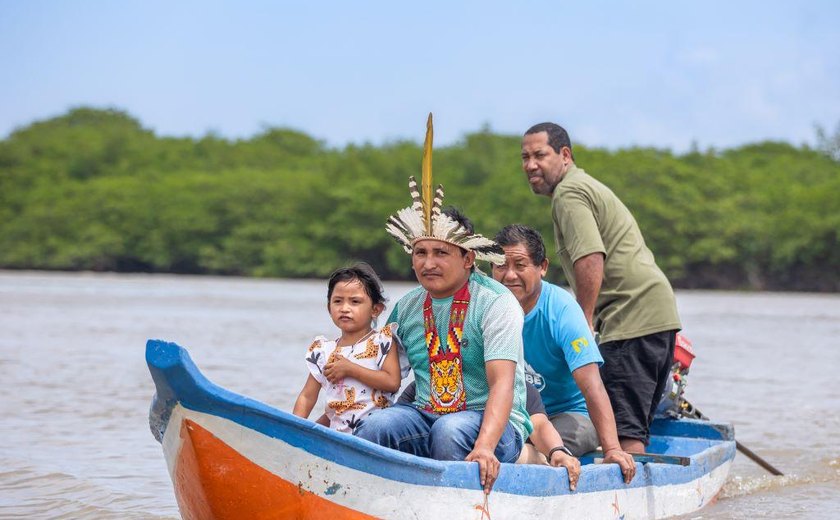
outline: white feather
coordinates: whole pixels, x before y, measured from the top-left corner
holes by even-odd
[[[445,240],[451,240],[458,232],[463,230],[461,225],[446,214],[439,214],[433,223],[433,236]]]
[[[479,260],[487,261],[493,264],[498,265],[504,265],[506,260],[503,254],[488,252],[490,253],[477,253],[475,257]]]
[[[421,212],[416,211],[410,207],[401,209],[397,212],[396,217],[403,225],[409,237],[415,238],[423,235],[425,227],[424,222],[424,218]]]
[[[460,241],[461,246],[467,249],[471,250],[475,248],[487,247],[491,247],[496,244],[491,240],[486,238],[479,234],[476,234],[463,241]]]

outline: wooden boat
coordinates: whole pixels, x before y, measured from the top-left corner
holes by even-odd
[[[656,419],[649,451],[662,456],[664,461],[682,460],[684,464],[638,462],[634,481],[624,484],[617,464],[593,464],[593,457],[584,457],[577,491],[569,491],[567,471],[546,466],[504,464],[491,494],[486,498],[479,483],[477,463],[435,461],[397,452],[321,426],[214,385],[201,374],[184,349],[173,343],[149,340],[145,356],[157,389],[150,411],[151,432],[161,442],[182,517],[187,519],[296,518],[337,520],[371,518],[410,519],[613,518],[661,518],[693,512],[712,502],[724,483],[736,451],[732,426],[694,420]]]

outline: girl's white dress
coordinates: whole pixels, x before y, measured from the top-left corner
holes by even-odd
[[[399,347],[399,342],[393,340],[397,325],[389,324],[378,330],[361,342],[336,349],[336,340],[330,340],[318,335],[310,346],[306,355],[307,365],[311,374],[321,385],[325,392],[326,402],[326,414],[329,419],[331,428],[343,432],[352,433],[370,412],[377,408],[384,408],[393,404],[396,394],[373,389],[353,378],[347,377],[335,384],[330,383],[323,374],[324,366],[339,354],[352,362],[369,369],[380,370],[388,353],[392,347],[397,347],[402,379],[408,375],[409,367],[404,350]]]

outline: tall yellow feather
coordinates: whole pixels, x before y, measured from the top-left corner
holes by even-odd
[[[431,235],[432,231],[431,215],[433,195],[432,184],[432,157],[433,135],[433,126],[432,113],[429,113],[425,138],[422,162],[421,197],[423,206],[424,220],[427,235]]]

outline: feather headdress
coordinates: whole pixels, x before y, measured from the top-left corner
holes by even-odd
[[[505,261],[502,248],[493,241],[478,234],[472,233],[461,224],[440,211],[444,195],[443,186],[439,184],[433,194],[432,189],[432,152],[433,132],[432,113],[428,117],[421,171],[422,173],[420,192],[415,177],[409,177],[409,190],[412,200],[412,205],[400,210],[389,218],[386,224],[386,231],[394,237],[407,253],[411,254],[414,245],[418,240],[433,239],[443,241],[474,252],[477,259],[501,265]]]

